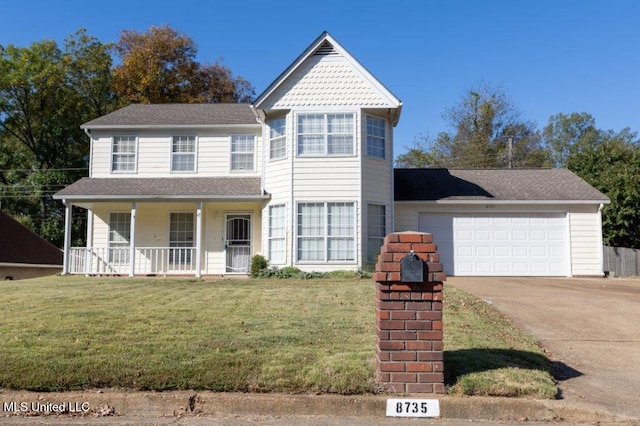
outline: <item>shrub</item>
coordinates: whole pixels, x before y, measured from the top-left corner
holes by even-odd
[[[261,271],[267,270],[268,263],[264,256],[258,254],[251,257],[250,273],[252,277],[256,277],[260,275]]]

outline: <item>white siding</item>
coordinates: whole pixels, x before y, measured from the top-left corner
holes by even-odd
[[[322,158],[297,158],[294,167],[294,178],[293,189],[296,199],[360,199],[360,166],[358,157],[324,157]]]
[[[177,177],[242,175],[243,176],[258,176],[261,172],[262,139],[259,131],[254,127],[239,127],[226,129],[201,131],[177,130],[133,132],[117,132],[113,135],[137,136],[137,171],[133,173],[111,173],[111,134],[107,135],[94,132],[91,164],[91,176],[100,178],[109,177]],[[230,172],[230,134],[255,134],[255,172]],[[172,136],[197,136],[196,172],[171,173],[171,146]]]
[[[597,206],[587,210],[579,211],[570,213],[571,254],[572,260],[572,275],[601,275],[603,271],[602,260],[602,244],[599,214]]]

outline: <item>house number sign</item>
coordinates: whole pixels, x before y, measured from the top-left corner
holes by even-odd
[[[433,399],[408,399],[388,399],[386,407],[386,417],[439,417],[440,415],[439,400]]]

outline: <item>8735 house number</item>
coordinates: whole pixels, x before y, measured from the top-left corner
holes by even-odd
[[[429,399],[388,399],[386,409],[386,417],[440,417],[439,400]]]

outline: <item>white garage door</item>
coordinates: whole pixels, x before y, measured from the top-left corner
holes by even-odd
[[[420,213],[419,218],[419,231],[432,233],[447,274],[459,276],[566,276],[565,221],[563,214],[494,214],[488,215],[442,214]]]

